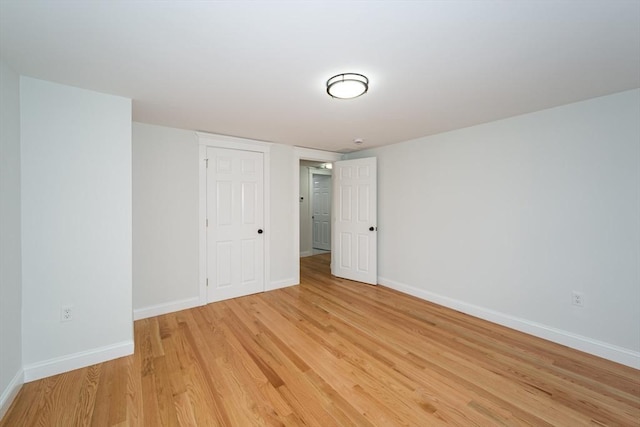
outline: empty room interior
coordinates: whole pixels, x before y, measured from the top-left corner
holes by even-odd
[[[470,1],[152,1],[0,0],[0,426],[349,426],[640,425],[640,0]]]

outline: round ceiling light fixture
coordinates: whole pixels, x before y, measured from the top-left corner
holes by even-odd
[[[368,87],[369,81],[367,77],[361,74],[353,73],[344,73],[333,76],[326,82],[327,92],[331,97],[341,99],[350,99],[358,97],[362,95],[368,91]]]

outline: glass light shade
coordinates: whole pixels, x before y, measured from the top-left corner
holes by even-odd
[[[327,81],[327,93],[334,98],[345,99],[351,99],[362,95],[368,91],[368,78],[363,75],[354,73],[346,73],[334,76]]]

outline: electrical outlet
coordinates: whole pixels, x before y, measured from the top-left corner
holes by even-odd
[[[73,310],[71,306],[65,306],[61,308],[61,317],[60,321],[62,322],[66,322],[74,320],[73,319]]]
[[[580,307],[584,307],[584,294],[580,292],[576,291],[572,291],[572,305]]]

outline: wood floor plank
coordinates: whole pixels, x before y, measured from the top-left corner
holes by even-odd
[[[0,423],[0,427],[29,426],[362,426],[583,426],[640,426],[640,371],[592,356],[448,309],[381,286],[371,286],[333,277],[329,273],[330,254],[301,259],[301,285],[207,305],[135,322],[135,355],[25,384]]]
[[[229,425],[230,423],[224,412],[220,394],[215,385],[210,370],[212,366],[207,360],[209,354],[208,347],[200,332],[196,318],[193,314],[197,314],[197,312],[188,312],[192,315],[186,318],[190,328],[183,328],[183,332],[193,354],[193,362],[183,374],[188,378],[187,387],[191,405],[202,410],[195,411],[196,425],[203,426]]]
[[[75,419],[75,424],[80,425],[90,425],[96,400],[96,396],[99,384],[101,373],[101,365],[94,365],[86,368],[86,375],[82,375],[82,383],[80,387],[80,394],[78,399],[78,403],[74,408],[76,412]]]

